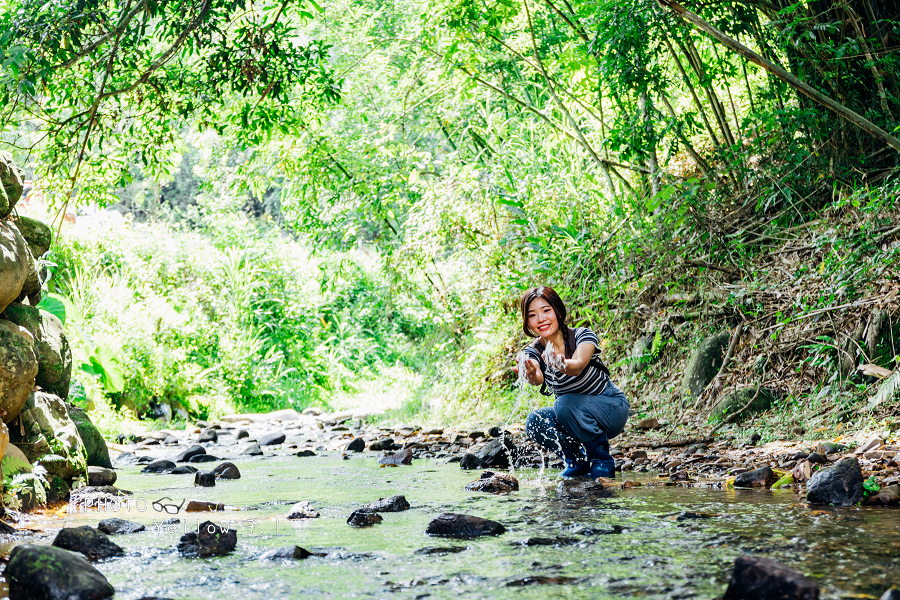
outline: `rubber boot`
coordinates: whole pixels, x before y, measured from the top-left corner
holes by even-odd
[[[566,466],[560,475],[563,478],[574,478],[586,476],[591,469],[591,463],[583,446],[579,445],[562,449],[561,454]]]
[[[607,460],[601,459],[596,459],[591,461],[589,470],[587,477],[592,480],[601,477],[611,479],[615,479],[615,461],[611,459]]]
[[[589,472],[585,475],[591,479],[595,479],[599,477],[610,478],[615,478],[615,462],[609,453],[609,442],[606,433],[602,433],[599,437],[585,445],[587,455],[591,462]]]

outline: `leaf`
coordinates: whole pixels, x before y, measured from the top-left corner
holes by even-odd
[[[99,343],[90,357],[91,364],[99,373],[102,382],[106,391],[110,393],[121,393],[124,389],[124,374],[121,364],[111,348],[105,344]]]
[[[870,398],[867,407],[870,410],[900,393],[900,370],[896,370],[893,374],[882,381],[877,390],[874,396]]]
[[[891,374],[891,370],[879,366],[871,363],[867,363],[859,366],[857,369],[864,375],[876,377],[879,379],[883,379]]]
[[[37,308],[55,316],[64,324],[66,320],[66,308],[64,303],[60,299],[52,297],[52,295],[48,294],[41,298],[41,301],[36,306]]]
[[[772,486],[772,489],[777,489],[784,485],[788,485],[794,482],[793,473],[789,472],[780,477]]]

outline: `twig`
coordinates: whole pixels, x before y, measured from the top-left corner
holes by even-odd
[[[757,398],[762,388],[762,384],[759,384],[753,397],[738,411],[724,419],[711,431],[711,435],[716,432],[725,425],[734,422],[737,418],[739,416],[753,404]]]
[[[736,277],[740,277],[741,273],[740,271],[727,267],[720,266],[700,259],[682,259],[684,264],[701,268],[705,268],[719,271]]]

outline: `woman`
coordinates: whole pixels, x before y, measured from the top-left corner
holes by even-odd
[[[615,464],[609,453],[609,440],[622,432],[629,414],[629,404],[621,390],[610,381],[609,372],[599,358],[599,343],[596,334],[587,328],[569,328],[565,323],[566,309],[558,294],[551,287],[543,286],[527,290],[520,301],[525,335],[538,338],[525,348],[524,377],[532,385],[542,385],[541,392],[548,396],[547,388],[556,396],[555,405],[534,410],[526,420],[526,434],[537,443],[561,456],[566,465],[562,477],[613,478],[615,473]],[[512,369],[519,372],[518,366]]]

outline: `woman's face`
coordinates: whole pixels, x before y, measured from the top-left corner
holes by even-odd
[[[558,320],[556,314],[551,306],[544,298],[538,297],[529,306],[527,315],[529,328],[542,338],[546,339],[553,335],[559,328]]]

